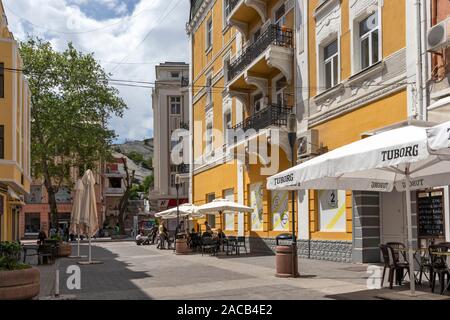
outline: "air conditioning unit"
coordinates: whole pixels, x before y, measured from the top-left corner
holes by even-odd
[[[320,147],[319,144],[319,137],[318,130],[314,129],[312,129],[307,131],[299,137],[298,144],[298,159],[301,159],[317,155],[319,154]]]
[[[436,51],[449,46],[450,44],[450,16],[448,18],[436,25],[431,28],[428,32],[427,38],[428,50]]]

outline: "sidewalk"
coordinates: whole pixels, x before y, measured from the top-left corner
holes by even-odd
[[[60,265],[40,266],[41,274],[41,297],[50,295],[53,291],[55,270],[60,269],[61,294],[75,294],[80,299],[204,299],[233,300],[264,299],[268,300],[279,299],[327,299],[352,300],[409,299],[402,291],[409,290],[408,285],[393,289],[369,290],[367,286],[368,265],[349,264],[326,261],[299,259],[299,271],[302,277],[295,279],[284,279],[275,277],[275,256],[225,256],[213,257],[199,254],[187,255],[175,255],[172,250],[158,250],[153,246],[138,246],[131,242],[106,242],[93,245],[93,259],[104,261],[99,265],[81,266],[81,290],[68,290],[66,286],[67,277],[66,270],[69,265],[76,265],[77,259],[58,259]],[[431,292],[428,287],[424,286],[417,289],[427,293]],[[82,254],[87,254],[87,246],[82,244]],[[438,294],[431,297],[442,299]],[[428,299],[428,295],[421,298]]]

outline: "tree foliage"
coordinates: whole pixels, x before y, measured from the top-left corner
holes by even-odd
[[[118,95],[118,90],[108,84],[108,76],[91,54],[85,54],[79,51],[70,43],[63,52],[58,52],[53,49],[50,43],[40,39],[30,38],[26,41],[21,43],[20,50],[24,65],[24,72],[28,80],[32,95],[31,124],[31,142],[32,170],[34,178],[42,178],[49,195],[49,200],[53,217],[51,221],[55,222],[57,211],[54,195],[62,185],[71,184],[71,168],[95,169],[100,160],[107,160],[110,156],[110,146],[115,136],[114,131],[107,128],[108,121],[113,115],[121,117],[127,106]]]

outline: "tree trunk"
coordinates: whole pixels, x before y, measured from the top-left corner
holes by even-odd
[[[55,190],[53,186],[48,186],[48,184],[47,183],[43,184],[45,185],[47,191],[48,197],[48,202],[50,209],[50,213],[51,225],[57,229],[58,229],[58,211],[56,199],[56,194]],[[50,225],[49,228],[50,230]]]

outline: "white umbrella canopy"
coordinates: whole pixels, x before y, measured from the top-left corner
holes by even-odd
[[[271,177],[267,181],[268,190],[323,189],[335,189],[389,192],[395,188],[400,191],[405,191],[408,231],[409,261],[413,262],[412,238],[411,190],[446,185],[450,183],[450,121],[439,126],[428,128],[413,126],[404,127],[383,132],[367,138],[336,149]],[[410,276],[414,275],[414,263],[410,263]],[[415,281],[411,281],[411,293],[415,294]]]
[[[204,216],[198,212],[198,207],[192,204],[185,203],[178,207],[178,210],[180,217],[200,218]],[[163,219],[168,219],[177,218],[177,207],[175,207],[155,214],[156,217],[159,217]]]
[[[339,148],[270,177],[267,182],[267,188],[271,190],[324,189],[339,189],[390,192],[395,188],[400,191],[406,191],[405,175],[409,174],[411,190],[446,185],[450,180],[450,168],[449,164],[450,156],[443,154],[434,154],[428,148],[427,131],[434,130],[415,126],[409,126],[383,132],[370,137]]]
[[[75,190],[75,195],[72,208],[70,226],[70,232],[71,232],[75,234],[79,234],[80,232],[80,219],[82,202],[82,198],[84,190],[84,187],[82,182],[81,179],[78,179],[75,185],[74,192]]]
[[[224,199],[216,199],[211,202],[205,204],[198,207],[198,212],[204,214],[212,214],[216,215],[224,213],[230,213],[239,212],[250,213],[254,211],[253,208],[228,200]]]

